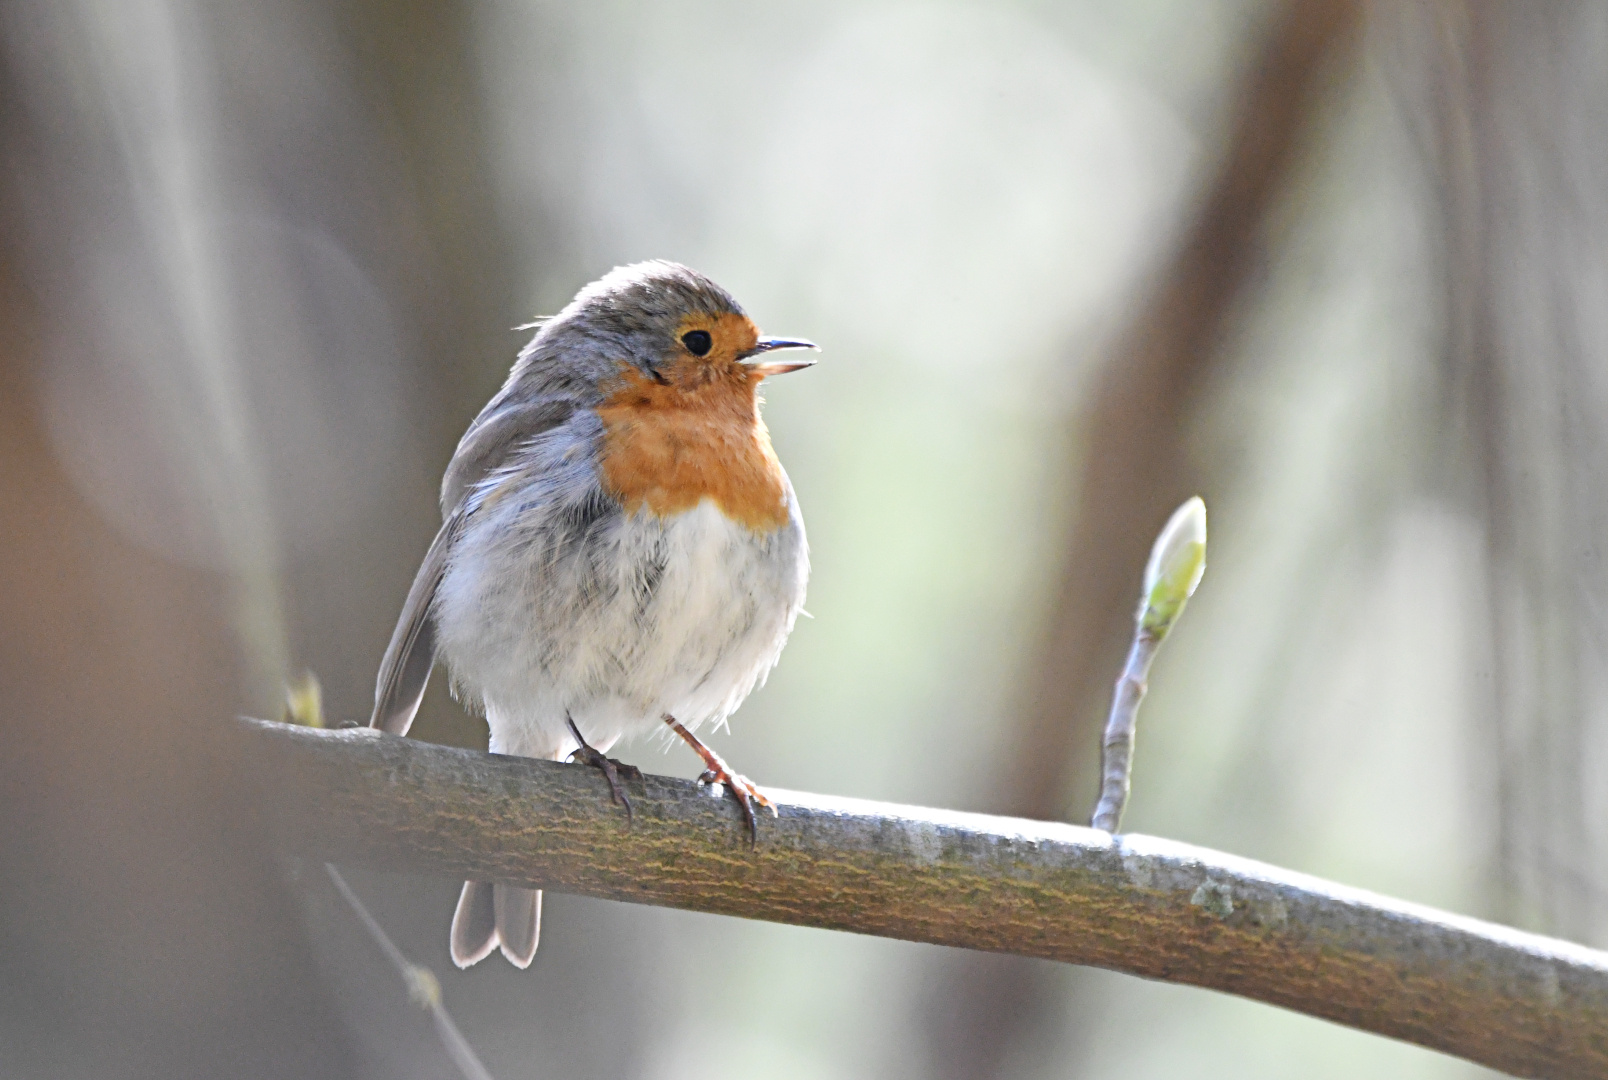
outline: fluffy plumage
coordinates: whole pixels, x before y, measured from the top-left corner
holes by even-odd
[[[493,752],[562,760],[577,749],[566,719],[599,751],[674,717],[690,730],[728,717],[775,665],[803,602],[809,562],[797,500],[759,419],[757,386],[768,370],[746,361],[768,348],[735,301],[710,280],[676,263],[652,262],[617,269],[586,288],[523,349],[506,383],[466,431],[442,480],[443,525],[417,575],[380,670],[372,725],[402,735],[411,723],[435,659],[444,659],[460,692],[483,704]],[[536,950],[541,895],[531,890],[469,883],[454,916],[452,955],[464,967],[500,946],[508,960],[526,967]],[[696,356],[682,340],[691,329],[706,331],[711,347]]]

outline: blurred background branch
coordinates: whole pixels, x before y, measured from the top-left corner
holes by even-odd
[[[1500,918],[1586,941],[1601,931],[1600,841],[1592,835],[1604,807],[1597,769],[1608,586],[1598,538],[1608,526],[1608,385],[1604,378],[1608,331],[1603,319],[1604,250],[1608,250],[1608,150],[1597,132],[1608,95],[1601,78],[1583,77],[1601,33],[1594,5],[1570,2],[1521,8],[1477,0],[1406,4],[1388,17],[1393,78],[1413,122],[1427,188],[1438,211],[1444,331],[1439,422],[1448,462],[1444,483],[1465,500],[1482,527],[1488,693],[1481,695],[1483,723],[1468,734],[1493,769],[1494,821],[1488,883]]]
[[[1271,5],[1227,110],[1220,155],[1171,254],[1141,295],[1078,413],[1072,526],[1059,560],[1059,587],[1035,666],[1025,678],[1025,693],[1001,740],[1007,752],[996,764],[989,809],[1014,816],[1058,820],[1094,803],[1102,706],[1130,631],[1132,597],[1151,538],[1171,510],[1202,483],[1188,448],[1190,426],[1225,357],[1223,338],[1255,274],[1268,220],[1286,190],[1303,144],[1354,62],[1363,5],[1357,0],[1283,0]],[[1041,971],[1016,959],[959,955],[935,976],[924,1035],[927,1075],[958,1080],[985,1080],[1006,1074],[1021,1045],[1043,1041],[1042,1025],[1067,1023],[1051,1002],[1060,993]]]
[[[1020,723],[997,786],[1002,813],[1053,819],[1090,802],[1097,785],[1095,756],[1105,694],[1128,637],[1132,594],[1159,526],[1200,480],[1186,447],[1190,421],[1224,356],[1222,339],[1247,283],[1253,280],[1266,224],[1298,159],[1301,142],[1354,58],[1361,6],[1356,0],[1286,0],[1270,9],[1263,42],[1247,59],[1243,82],[1230,107],[1221,157],[1172,256],[1136,306],[1128,326],[1109,353],[1073,427],[1080,433],[1075,519],[1061,562],[1060,589]]]
[[[402,953],[333,864],[325,863],[326,875],[405,983],[410,1001],[428,1011],[437,1030],[445,1052],[466,1080],[493,1080],[444,1005],[439,980],[429,968],[412,962]]]

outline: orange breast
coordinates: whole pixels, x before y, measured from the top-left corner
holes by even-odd
[[[661,384],[627,364],[599,411],[604,429],[601,469],[604,486],[630,514],[644,507],[661,518],[691,510],[707,497],[728,517],[759,533],[773,532],[786,524],[788,516],[782,470],[758,411],[757,377],[738,364],[685,364],[667,373],[671,385]]]

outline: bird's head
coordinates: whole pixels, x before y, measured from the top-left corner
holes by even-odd
[[[707,277],[678,263],[651,261],[620,267],[582,289],[568,306],[544,326],[527,351],[533,362],[562,363],[603,386],[618,379],[623,365],[661,386],[692,391],[714,382],[743,381],[753,385],[765,378],[812,366],[814,358],[799,354],[818,347],[808,340],[763,336],[731,295]]]

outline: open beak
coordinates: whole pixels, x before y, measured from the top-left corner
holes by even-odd
[[[816,361],[814,357],[793,359],[757,359],[768,353],[786,350],[820,350],[814,342],[802,339],[770,338],[760,338],[755,347],[743,355],[742,359],[749,368],[763,377],[787,373],[814,365]]]

